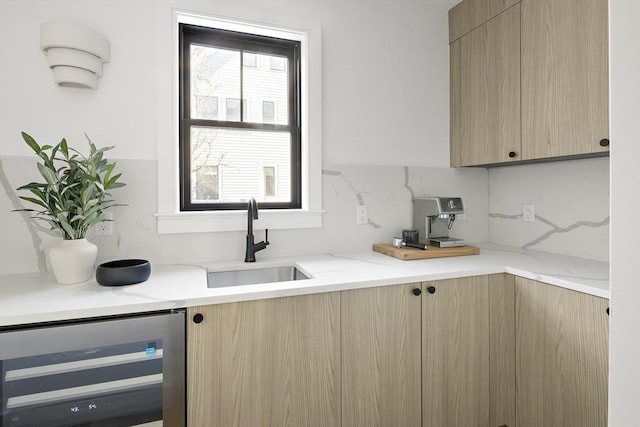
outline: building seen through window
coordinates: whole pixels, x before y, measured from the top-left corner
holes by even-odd
[[[260,208],[300,208],[300,170],[299,75],[298,42],[220,30],[214,30],[181,24],[181,97],[182,105],[180,126],[181,210],[239,209],[252,196],[262,203]]]

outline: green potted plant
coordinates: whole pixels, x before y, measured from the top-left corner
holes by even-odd
[[[120,173],[114,174],[116,163],[104,159],[104,152],[114,147],[97,148],[87,136],[89,147],[89,155],[85,156],[75,149],[68,146],[66,139],[62,139],[57,145],[40,145],[29,135],[22,131],[23,139],[39,158],[37,169],[45,182],[31,182],[16,189],[30,192],[29,196],[20,196],[20,198],[35,205],[36,209],[26,208],[17,210],[35,213],[32,218],[46,222],[54,233],[62,238],[60,244],[52,248],[49,253],[52,268],[58,282],[62,284],[79,283],[92,277],[98,247],[86,240],[86,233],[93,226],[105,220],[105,210],[116,205],[108,191],[126,185],[119,181]]]

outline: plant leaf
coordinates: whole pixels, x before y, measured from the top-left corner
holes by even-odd
[[[67,236],[68,235],[71,239],[75,238],[76,233],[72,226],[68,223],[67,217],[65,213],[60,212],[57,216],[57,222]]]
[[[47,168],[44,164],[38,162],[37,167],[40,172],[40,173],[46,181],[48,185],[53,186],[57,186],[58,182],[56,175],[51,169]]]
[[[34,198],[25,196],[19,196],[19,198],[23,200],[28,201],[37,205],[41,206],[46,209],[50,208],[49,207],[46,203],[39,199]]]
[[[37,143],[31,136],[24,132],[21,132],[22,136],[25,141],[32,149],[37,155],[41,152],[41,148],[40,147]]]
[[[69,158],[69,152],[67,143],[66,139],[63,138],[60,143],[59,146],[60,146],[60,150],[64,155],[66,160],[67,159]]]

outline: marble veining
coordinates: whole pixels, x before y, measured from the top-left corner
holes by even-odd
[[[385,266],[386,264],[383,262],[375,261],[377,260],[363,259],[362,257],[356,256],[341,255],[339,254],[330,253],[326,255],[328,256],[337,259],[349,260],[350,261],[355,261],[369,264]]]
[[[344,175],[341,171],[324,169],[322,171],[323,175],[335,177],[338,177],[343,180],[353,193],[357,200],[359,206],[366,206],[365,200],[362,195],[368,193],[365,191],[361,191],[356,188]],[[371,220],[370,215],[369,216],[367,224],[368,225],[375,229],[381,228],[381,226],[375,222]],[[337,189],[335,194],[338,194]]]
[[[410,171],[409,167],[406,166],[402,169],[404,169],[404,186],[410,194],[411,196],[411,200],[415,199],[415,193],[411,185],[410,184]]]
[[[293,263],[312,276],[307,280],[216,288],[208,288],[205,266],[195,267],[179,265],[154,265],[151,277],[146,282],[117,289],[100,286],[93,280],[74,285],[56,285],[52,274],[34,273],[19,275],[0,275],[0,326],[147,311],[316,293],[348,290],[379,286],[422,282],[505,272],[523,277],[605,298],[609,297],[608,280],[602,279],[608,272],[608,263],[586,260],[578,258],[488,244],[481,246],[480,255],[425,260],[405,261],[370,251],[304,256],[272,260],[271,263]],[[207,266],[208,269],[217,269],[215,263]]]
[[[492,242],[514,248],[534,248],[541,251],[604,261],[608,260],[608,209],[607,162],[597,161],[546,166],[542,170],[520,167],[491,169],[358,165],[323,165],[323,228],[303,230],[274,230],[270,249],[263,254],[263,259],[291,256],[370,250],[372,243],[387,242],[412,225],[412,198],[449,195],[463,197],[467,217],[456,222],[450,234],[474,244]],[[118,163],[129,185],[118,190],[117,201],[126,205],[114,210],[113,236],[95,236],[91,230],[87,238],[99,246],[98,263],[120,258],[144,258],[155,264],[193,263],[241,259],[244,249],[244,236],[242,232],[219,233],[195,233],[187,235],[157,235],[154,214],[157,210],[156,193],[143,190],[157,187],[156,160],[122,160]],[[29,218],[28,213],[10,212],[22,206],[13,188],[38,178],[31,157],[1,157],[0,185],[5,189],[0,194],[0,274],[25,273],[47,270],[46,250],[57,241],[42,225]],[[522,209],[522,203],[535,203],[536,224],[523,223],[521,215],[509,215]],[[356,224],[356,206],[367,206],[369,224]]]
[[[39,272],[43,272],[47,271],[45,251],[42,248],[42,240],[37,231],[48,233],[50,231],[42,226],[35,220],[31,216],[28,212],[14,212],[14,214],[19,214],[22,218],[27,229],[32,243],[36,258],[36,264]],[[3,159],[0,157],[0,183],[4,189],[11,204],[14,210],[25,208],[17,194],[11,185],[5,173],[5,169],[3,166]]]
[[[609,200],[609,158],[584,159],[536,164],[499,167],[489,170],[489,241],[504,245],[580,257],[605,262],[609,260],[609,227],[610,223]],[[524,204],[533,204],[535,209],[534,223],[523,221],[522,212]]]
[[[564,227],[559,226],[550,220],[542,216],[536,214],[534,216],[535,220],[547,225],[552,228],[529,242],[519,246],[521,249],[529,249],[543,242],[553,235],[560,233],[567,233],[572,231],[581,227],[592,227],[594,228],[608,226],[611,218],[608,216],[601,221],[593,221],[581,220]],[[504,219],[509,220],[521,220],[524,216],[521,214],[504,214],[492,212],[488,214],[490,218]]]

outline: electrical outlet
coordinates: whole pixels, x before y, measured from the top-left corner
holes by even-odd
[[[368,222],[368,213],[367,206],[365,205],[359,205],[357,208],[357,224],[367,224]]]
[[[95,236],[108,236],[112,235],[113,231],[113,212],[105,212],[105,217],[106,221],[96,224],[95,229]]]
[[[532,223],[535,222],[535,213],[534,204],[523,204],[523,221]]]

